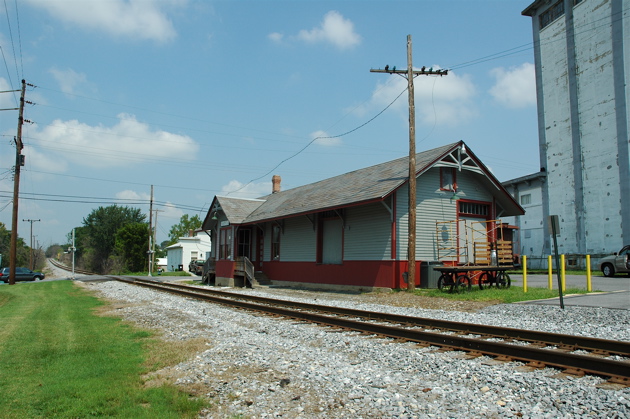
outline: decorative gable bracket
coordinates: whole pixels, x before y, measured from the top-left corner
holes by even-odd
[[[456,168],[460,171],[465,170],[469,170],[480,174],[485,175],[484,171],[480,166],[467,152],[465,145],[462,144],[462,146],[458,147],[450,153],[444,156],[440,161],[435,164],[435,167],[451,167]]]

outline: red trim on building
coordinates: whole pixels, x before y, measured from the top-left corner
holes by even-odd
[[[216,277],[225,278],[234,278],[235,264],[234,260],[227,260],[217,260],[215,267]]]
[[[318,264],[314,262],[288,262],[270,261],[265,263],[264,273],[272,280],[279,281],[321,284],[391,288],[396,289],[406,288],[402,275],[407,269],[408,261],[346,261],[342,264]],[[420,284],[419,263],[416,263],[416,285]]]

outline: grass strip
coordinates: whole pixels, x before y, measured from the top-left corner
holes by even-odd
[[[557,289],[551,290],[547,288],[539,288],[529,287],[527,293],[524,292],[522,287],[511,287],[506,289],[488,288],[482,290],[473,284],[470,291],[451,292],[434,289],[416,289],[415,294],[430,297],[437,297],[465,301],[495,301],[498,303],[514,303],[522,301],[556,298],[559,294]],[[586,294],[587,290],[574,288],[563,291],[563,295],[576,294]]]
[[[94,315],[94,309],[103,303],[70,281],[51,281],[47,282],[0,286],[0,418],[101,417],[164,418],[194,418],[206,402],[192,397],[169,384],[150,388],[143,386],[142,375],[148,372],[143,365],[152,337],[150,332],[135,329],[115,318]]]

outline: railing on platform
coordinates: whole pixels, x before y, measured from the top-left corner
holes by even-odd
[[[245,279],[245,281],[249,282],[249,286],[253,288],[254,284],[255,276],[255,269],[253,263],[246,257],[242,256],[236,258],[236,264],[235,271],[242,272]]]

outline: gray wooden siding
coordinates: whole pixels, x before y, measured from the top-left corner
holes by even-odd
[[[282,234],[280,242],[280,261],[298,261],[315,262],[316,258],[316,243],[317,235],[310,220],[305,216],[284,219],[284,234]]]
[[[391,260],[391,217],[389,212],[381,203],[377,203],[358,207],[353,207],[346,210],[346,224],[344,234],[344,260]]]
[[[272,236],[272,227],[273,223],[265,223],[264,230],[265,230],[263,256],[263,261],[271,261],[271,250],[272,244],[271,240]],[[281,251],[282,249],[282,234],[281,236]],[[282,258],[282,251],[281,256]]]
[[[440,177],[439,168],[432,168],[417,179],[416,198],[417,205],[416,224],[416,259],[421,260],[437,260],[436,229],[436,223],[442,221],[449,221],[457,219],[457,210],[456,199],[468,199],[492,202],[492,196],[474,178],[474,174],[467,171],[457,171],[457,198],[452,200],[453,192],[440,190]],[[397,191],[397,245],[396,254],[399,259],[407,259],[408,229],[408,188],[404,186]]]

